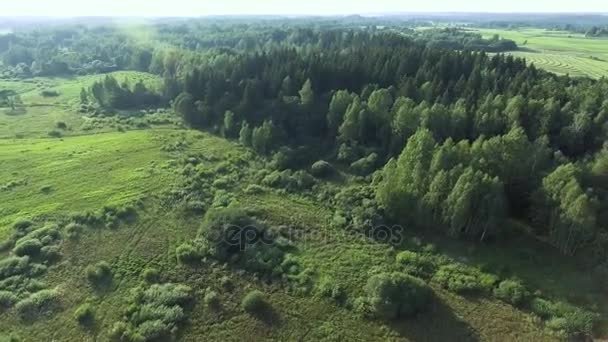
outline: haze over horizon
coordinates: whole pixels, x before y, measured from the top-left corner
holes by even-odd
[[[103,1],[61,0],[50,1],[42,0],[21,0],[0,4],[0,16],[56,16],[61,17],[84,16],[190,16],[223,15],[333,15],[392,13],[599,13],[603,14],[608,13],[608,5],[597,0],[581,0],[574,2],[539,0],[512,0],[499,3],[482,0],[464,0],[460,1],[440,0],[425,3],[409,1],[391,0],[364,1],[354,0],[348,3],[313,0],[293,3],[276,0],[259,0],[254,2],[243,0],[225,0],[221,2],[204,2],[188,0],[174,0],[170,1],[160,0],[107,0]]]

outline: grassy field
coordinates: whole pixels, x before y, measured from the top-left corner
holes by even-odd
[[[81,129],[88,119],[73,109],[80,87],[92,81],[95,76],[71,79],[40,79],[33,82],[2,82],[0,86],[13,89],[22,95],[27,112],[18,117],[0,115],[0,242],[13,234],[12,224],[21,219],[29,219],[41,224],[58,223],[63,236],[59,243],[61,256],[40,278],[45,286],[60,292],[58,308],[33,320],[24,320],[13,310],[0,309],[0,336],[14,334],[27,341],[107,341],[112,327],[124,317],[134,289],[142,286],[144,269],[158,269],[162,281],[187,285],[193,290],[193,300],[177,335],[181,341],[303,340],[452,341],[551,341],[560,339],[546,328],[542,320],[527,310],[519,309],[490,296],[469,296],[453,293],[430,281],[434,299],[427,311],[412,318],[386,322],[364,318],[354,312],[352,306],[371,274],[396,270],[395,255],[402,250],[426,251],[445,262],[479,268],[503,269],[506,277],[520,277],[537,294],[601,311],[607,308],[605,296],[597,292],[588,272],[551,250],[526,239],[499,248],[446,239],[427,232],[407,231],[405,242],[397,247],[370,240],[362,234],[333,226],[334,209],[315,197],[259,186],[258,173],[266,171],[267,161],[237,143],[206,133],[169,125],[120,131],[103,120],[95,130]],[[180,197],[187,191],[202,191],[207,205],[223,202],[226,195],[271,227],[287,227],[298,234],[289,255],[310,276],[299,283],[270,281],[253,273],[210,259],[193,266],[184,265],[176,259],[176,247],[195,239],[203,218],[203,212],[189,212]],[[137,209],[136,219],[110,227],[88,225],[77,239],[67,239],[64,222],[67,215],[130,205],[134,203]],[[241,299],[252,289],[264,291],[273,313],[262,320],[249,314],[241,308]],[[315,285],[324,277],[332,278],[347,298],[342,302],[322,297],[313,289],[307,292],[298,288],[309,279]],[[87,266],[107,261],[115,275],[104,288],[94,288],[87,279]],[[95,323],[84,327],[75,319],[75,311],[83,302],[95,306]],[[58,119],[73,127],[60,138],[49,138],[47,132],[55,127]],[[204,304],[206,294],[211,291],[218,293],[221,308],[212,310]],[[355,183],[348,175],[341,180],[319,182],[321,189]],[[188,187],[192,172],[205,175],[207,183]],[[40,88],[50,88],[59,90],[60,97],[44,98],[39,96]],[[145,77],[154,83],[156,79],[148,75],[131,73],[123,76],[133,78]],[[10,251],[0,252],[0,259],[9,257]],[[584,296],[571,296],[571,287]],[[255,184],[257,191],[247,190]]]
[[[555,31],[533,28],[526,29],[503,30],[493,29],[477,29],[486,38],[497,34],[502,37],[514,40],[523,51],[510,52],[515,56],[525,58],[527,62],[532,63],[536,66],[558,74],[568,74],[572,76],[585,76],[596,78],[608,76],[608,38],[587,38],[583,35],[564,31]]]

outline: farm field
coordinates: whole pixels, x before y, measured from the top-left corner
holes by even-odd
[[[587,38],[580,34],[562,31],[553,31],[534,28],[509,30],[487,29],[476,29],[486,38],[497,34],[505,38],[514,40],[522,50],[509,53],[515,56],[525,58],[528,63],[533,63],[538,67],[559,74],[568,74],[572,76],[585,76],[593,78],[599,78],[608,76],[608,38]]]

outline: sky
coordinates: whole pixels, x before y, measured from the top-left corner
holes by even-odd
[[[382,13],[393,12],[591,12],[608,13],[608,0],[448,0],[430,0],[426,1],[416,0],[300,0],[216,0],[212,1],[198,0],[0,0],[0,16],[179,16],[224,15],[249,14],[316,14],[320,15]]]

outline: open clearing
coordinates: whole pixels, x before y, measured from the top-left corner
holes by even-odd
[[[496,34],[502,37],[514,40],[523,51],[509,52],[515,56],[525,58],[527,62],[532,63],[536,66],[558,74],[568,74],[572,76],[585,76],[596,78],[608,76],[608,38],[588,38],[583,35],[564,31],[553,31],[534,28],[524,29],[505,30],[493,29],[477,29],[486,39]]]

